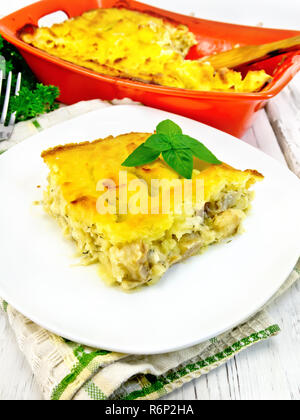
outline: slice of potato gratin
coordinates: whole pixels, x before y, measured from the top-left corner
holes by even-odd
[[[176,194],[187,180],[181,177],[160,158],[150,164],[131,168],[124,168],[121,163],[152,134],[145,133],[132,133],[89,142],[56,147],[41,154],[50,169],[49,184],[44,196],[44,209],[59,222],[65,233],[74,239],[83,258],[86,263],[99,263],[102,276],[111,284],[116,284],[127,290],[158,281],[170,266],[188,257],[199,253],[209,245],[219,242],[234,235],[241,230],[241,224],[249,208],[253,195],[249,188],[256,182],[263,179],[262,175],[253,170],[239,171],[225,164],[211,165],[195,159],[190,195]],[[163,205],[163,198],[168,196],[165,191],[169,191],[170,205],[166,210]],[[153,189],[153,181],[164,181]],[[120,205],[125,196],[129,206]],[[135,195],[144,190],[137,200]],[[197,186],[201,186],[199,195]]]

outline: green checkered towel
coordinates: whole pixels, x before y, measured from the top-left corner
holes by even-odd
[[[94,349],[67,340],[53,334],[30,321],[8,304],[0,299],[0,306],[6,313],[10,324],[16,336],[20,349],[25,355],[40,385],[44,398],[48,400],[84,400],[125,399],[129,400],[142,399],[157,399],[190,381],[203,375],[225,363],[236,354],[260,341],[265,340],[279,333],[280,327],[270,319],[265,308],[249,320],[236,328],[206,342],[181,351],[161,355],[139,356],[116,353],[101,349]],[[81,114],[103,107],[112,106],[111,104],[96,100],[81,103],[68,107],[64,107],[33,122],[20,123],[16,127],[13,138],[9,142],[1,143],[0,153],[9,147],[43,129]],[[300,278],[300,259],[292,273],[272,301],[284,292]]]

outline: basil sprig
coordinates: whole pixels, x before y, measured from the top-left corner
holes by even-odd
[[[192,179],[193,163],[193,157],[212,164],[221,164],[214,154],[199,141],[187,135],[183,135],[181,128],[171,120],[164,120],[156,126],[156,133],[151,136],[132,153],[122,164],[122,166],[129,167],[135,167],[150,163],[156,160],[161,154],[165,162],[181,176],[188,179]]]

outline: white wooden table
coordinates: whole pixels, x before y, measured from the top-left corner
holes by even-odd
[[[197,380],[186,385],[181,389],[169,395],[166,399],[235,400],[271,399],[300,400],[300,283],[293,286],[277,303],[272,305],[269,312],[274,319],[282,327],[282,333],[277,337],[263,343],[258,344],[235,357],[226,365]],[[300,163],[300,74],[279,96],[272,101],[266,110],[260,111],[257,121],[243,139],[283,163],[297,170],[295,158],[291,155],[290,150],[297,155]],[[4,315],[0,313],[0,400],[38,400],[42,398],[38,387],[25,359],[19,350],[12,332]],[[195,10],[199,16],[199,3],[194,0],[186,1],[183,10],[178,1],[172,1],[172,6],[168,5],[169,1],[164,1],[163,6],[186,12]],[[287,13],[278,20],[277,27],[281,25],[297,28],[298,22],[294,19],[294,15],[299,16],[299,3],[295,10],[289,9],[290,18],[289,22]],[[7,13],[32,1],[26,0],[11,0],[10,4],[6,3],[5,8],[1,13]],[[262,16],[258,21],[257,16],[251,16],[251,22],[242,16],[239,22],[254,24],[264,20]],[[219,19],[219,16],[206,9],[206,17]],[[292,8],[291,0],[286,0],[285,4]],[[233,9],[239,1],[231,0]],[[267,7],[269,0],[259,2]],[[157,1],[153,0],[148,2],[157,5]],[[280,4],[272,0],[272,6]],[[288,150],[286,141],[290,142]],[[282,123],[278,125],[278,117]],[[281,152],[283,147],[285,155]],[[212,0],[214,4],[218,1]]]

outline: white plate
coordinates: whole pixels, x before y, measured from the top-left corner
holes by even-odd
[[[292,173],[268,156],[229,135],[188,119],[151,108],[120,105],[96,111],[48,129],[16,146],[0,157],[0,194],[2,198],[0,210],[0,295],[30,319],[51,331],[72,340],[95,347],[135,354],[150,354],[168,352],[196,344],[235,326],[257,311],[277,291],[292,269],[300,254],[300,182]],[[96,266],[84,267],[74,265],[75,245],[63,236],[55,221],[43,213],[41,208],[33,205],[34,200],[41,200],[42,190],[36,187],[46,185],[47,170],[40,156],[42,151],[52,146],[76,141],[91,140],[111,134],[115,135],[132,131],[153,131],[158,122],[169,117],[183,128],[184,132],[201,140],[224,161],[241,169],[254,168],[262,172],[266,178],[255,187],[257,193],[252,212],[245,223],[246,232],[229,243],[211,247],[205,254],[190,259],[171,268],[158,284],[130,294],[106,286],[98,276]]]

